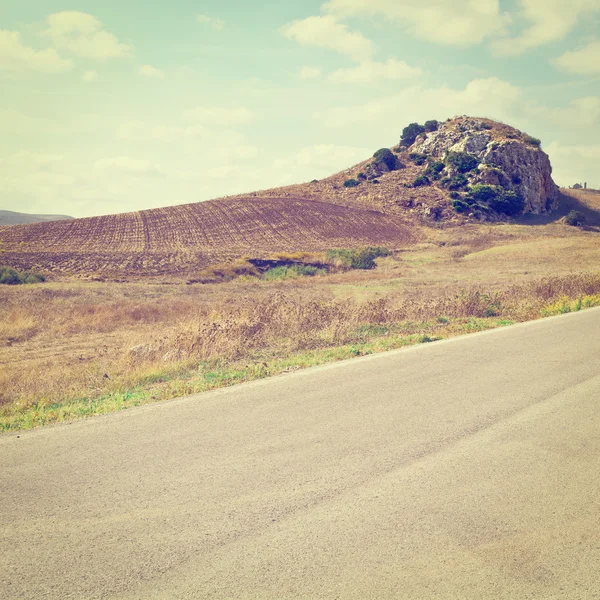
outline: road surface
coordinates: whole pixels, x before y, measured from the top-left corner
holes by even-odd
[[[71,424],[0,437],[0,598],[9,599],[381,599],[600,599],[600,309],[583,312],[346,362]]]

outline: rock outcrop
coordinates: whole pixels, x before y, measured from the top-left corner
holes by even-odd
[[[539,213],[549,212],[558,206],[559,189],[552,179],[552,169],[548,155],[541,149],[539,141],[516,129],[490,120],[465,117],[459,117],[440,124],[437,131],[420,134],[408,152],[426,155],[438,160],[443,160],[451,152],[464,152],[475,156],[480,163],[478,168],[471,176],[470,185],[483,184],[497,186],[513,191],[524,200],[524,212]]]

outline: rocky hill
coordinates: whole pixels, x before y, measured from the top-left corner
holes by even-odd
[[[4,210],[0,210],[0,226],[7,225],[28,224],[64,220],[70,220],[74,217],[63,215],[44,215],[23,213]]]
[[[560,191],[552,179],[552,170],[548,155],[542,150],[540,141],[510,126],[483,118],[458,117],[441,123],[430,121],[424,125],[412,124],[405,128],[400,144],[390,149],[381,149],[371,158],[321,181],[256,192],[254,197],[285,196],[316,198],[338,204],[375,208],[387,213],[419,218],[419,221],[463,221],[467,219],[498,221],[524,213],[542,214],[556,209]]]

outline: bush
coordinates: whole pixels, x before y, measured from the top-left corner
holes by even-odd
[[[499,186],[481,184],[474,185],[467,195],[466,201],[473,204],[482,204],[480,208],[484,209],[488,207],[499,213],[513,216],[521,213],[524,208],[524,200],[514,192],[503,188]]]
[[[449,190],[457,190],[462,189],[467,186],[468,182],[467,178],[462,174],[460,174],[450,179],[445,183]]]
[[[429,120],[424,123],[424,128],[425,132],[432,132],[437,131],[439,126],[439,122],[436,120]]]
[[[365,180],[367,177],[365,173],[362,172],[357,175],[357,178],[361,180]]]
[[[421,174],[414,180],[413,185],[414,187],[418,187],[428,185],[430,185],[431,181],[430,180],[426,175],[422,174]]]
[[[523,140],[524,142],[534,146],[539,147],[541,146],[541,140],[538,139],[527,134],[523,134]]]
[[[460,213],[466,212],[466,211],[470,209],[470,206],[466,203],[460,200],[454,200],[453,202],[453,206],[456,211]]]
[[[450,194],[450,198],[453,200],[460,200],[461,198],[461,194],[456,191],[451,191]]]
[[[310,182],[313,183],[317,183],[320,181],[316,179],[314,179]]]
[[[0,269],[0,284],[12,285],[41,283],[45,281],[45,279],[42,275],[30,272],[20,272],[10,267],[2,266]]]
[[[446,158],[446,164],[455,168],[460,173],[466,173],[473,170],[478,167],[479,161],[474,155],[463,152],[449,152]]]
[[[436,180],[440,179],[440,174],[444,169],[446,165],[442,162],[434,161],[430,162],[423,174]]]
[[[358,186],[361,183],[355,179],[349,179],[344,182],[344,187],[348,187],[349,188]]]
[[[394,170],[397,165],[396,158],[392,152],[387,148],[382,148],[375,152],[373,156],[375,165],[383,164],[390,170]]]
[[[565,218],[565,222],[569,225],[574,226],[580,226],[585,225],[586,221],[585,215],[579,211],[571,210]]]
[[[425,163],[428,159],[428,156],[424,154],[416,153],[411,153],[410,152],[409,157],[417,166],[421,166],[425,164]]]
[[[415,141],[417,136],[425,132],[425,128],[417,123],[411,123],[403,129],[401,137],[401,145],[406,146],[411,146]]]
[[[356,249],[331,249],[327,251],[326,256],[327,261],[337,266],[352,269],[371,269],[375,267],[375,258],[383,256],[389,256],[391,253],[389,249],[381,247],[367,247]]]

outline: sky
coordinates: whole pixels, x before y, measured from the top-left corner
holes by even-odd
[[[251,3],[246,0],[146,2],[135,0],[71,0],[3,0],[0,9],[0,209],[81,217],[181,204],[323,178],[371,156],[377,148],[394,146],[406,124],[467,114],[501,120],[539,138],[553,165],[555,181],[562,186],[587,181],[589,187],[600,188],[600,0],[269,0]]]

